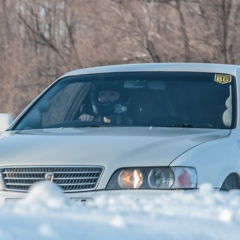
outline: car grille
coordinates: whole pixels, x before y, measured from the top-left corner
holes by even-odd
[[[4,186],[5,190],[20,191],[27,192],[30,187],[35,183],[41,181],[48,180],[53,182],[57,184],[64,192],[89,191],[95,189],[100,178],[103,168],[101,167],[39,167],[23,167],[19,168],[15,167],[13,168],[5,168],[1,169],[1,173]]]

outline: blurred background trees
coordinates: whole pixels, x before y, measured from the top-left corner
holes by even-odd
[[[240,64],[240,12],[240,0],[216,0],[212,1],[206,0],[0,0],[0,74],[1,78],[0,99],[0,112],[11,112],[16,116],[47,86],[64,73],[74,69],[102,65],[148,62],[206,62]]]

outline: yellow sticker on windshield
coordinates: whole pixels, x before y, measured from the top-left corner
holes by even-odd
[[[230,83],[231,81],[231,75],[225,75],[219,74],[215,74],[214,82],[215,81],[219,83],[222,84]]]

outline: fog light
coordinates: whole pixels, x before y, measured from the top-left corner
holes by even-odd
[[[118,178],[118,182],[120,187],[123,188],[138,188],[142,185],[143,179],[142,172],[138,169],[131,169],[127,170],[122,170],[119,175]]]

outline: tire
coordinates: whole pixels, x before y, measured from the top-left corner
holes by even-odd
[[[220,189],[222,191],[229,191],[235,189],[240,189],[240,178],[238,174],[236,173],[232,173],[228,175],[228,176],[224,181]]]

